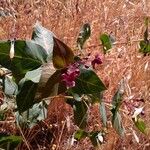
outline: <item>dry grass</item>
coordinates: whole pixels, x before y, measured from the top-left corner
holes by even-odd
[[[150,105],[149,101],[150,97],[150,57],[148,56],[144,57],[138,53],[138,43],[137,41],[143,37],[144,27],[144,16],[150,16],[150,1],[146,0],[135,0],[137,1],[129,0],[91,0],[41,0],[43,1],[37,0],[10,0],[11,4],[7,3],[7,0],[2,0],[0,4],[4,9],[9,8],[10,12],[15,12],[16,16],[15,29],[13,32],[14,22],[13,17],[6,17],[0,18],[0,39],[8,39],[15,35],[16,38],[27,39],[31,38],[32,28],[36,21],[39,20],[46,27],[55,33],[57,37],[74,49],[76,46],[76,39],[80,28],[83,23],[90,22],[92,29],[92,35],[86,46],[85,51],[89,51],[93,52],[101,51],[102,47],[99,44],[99,35],[104,32],[113,33],[120,44],[115,45],[111,52],[105,56],[103,65],[97,67],[97,72],[105,82],[109,83],[109,87],[105,94],[105,100],[110,102],[120,80],[124,78],[126,82],[126,89],[124,99],[124,101],[133,101],[138,98],[143,98],[145,102],[145,120],[149,125],[150,121],[149,117],[150,113]],[[67,149],[68,145],[67,141],[71,137],[75,127],[72,122],[72,112],[64,103],[59,101],[49,107],[53,108],[49,110],[49,116],[47,123],[58,127],[55,129],[53,143],[57,145],[56,149]],[[106,138],[106,143],[99,149],[114,150],[125,150],[123,149],[131,150],[133,149],[146,150],[150,149],[150,145],[149,136],[145,136],[141,134],[136,130],[137,135],[140,139],[139,143],[136,142],[133,136],[131,128],[134,128],[129,115],[123,113],[123,120],[126,131],[126,138],[121,140],[111,127],[109,127],[108,134]],[[89,130],[102,128],[98,113],[98,107],[94,106],[90,111],[89,126]],[[93,150],[91,143],[86,139],[74,145],[71,149],[78,150]],[[70,125],[66,124],[70,121]],[[25,140],[29,140],[32,138],[28,138]],[[39,147],[35,149],[43,149]],[[109,113],[107,117],[110,117]],[[50,147],[46,148],[50,150]]]

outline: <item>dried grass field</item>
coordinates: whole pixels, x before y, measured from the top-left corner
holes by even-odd
[[[103,64],[96,67],[96,71],[108,87],[108,89],[104,94],[104,98],[108,105],[108,111],[109,113],[109,105],[121,79],[124,78],[126,87],[123,103],[131,103],[137,106],[137,99],[143,99],[145,104],[141,103],[139,104],[144,107],[144,120],[149,127],[150,123],[150,56],[143,56],[143,54],[139,53],[139,42],[143,37],[145,28],[144,21],[144,17],[150,17],[150,0],[0,0],[0,12],[3,10],[7,11],[10,15],[0,16],[0,40],[9,39],[14,36],[18,39],[27,39],[31,38],[32,31],[33,27],[37,20],[41,22],[43,26],[54,32],[55,35],[74,50],[76,49],[76,40],[81,27],[85,23],[90,23],[92,31],[92,35],[84,47],[84,52],[102,53],[102,47],[99,40],[100,33],[112,33],[115,37],[117,41],[110,52],[103,56]],[[46,150],[50,149],[55,150],[90,150],[94,149],[89,140],[85,139],[78,142],[71,146],[71,138],[76,128],[73,122],[73,115],[72,111],[68,105],[64,103],[63,99],[59,98],[53,100],[49,107],[48,114],[48,118],[29,131],[22,130],[21,132],[24,138],[24,143],[19,146],[19,150],[31,149]],[[133,110],[127,110],[126,105],[122,105],[122,112],[123,122],[126,133],[124,138],[120,138],[112,127],[108,121],[108,125],[109,125],[105,141],[98,149],[107,150],[150,150],[150,134],[145,135],[141,134],[134,126],[131,118]],[[98,106],[94,105],[89,111],[90,116],[88,120],[89,130],[94,130],[101,129],[101,123]],[[12,133],[17,132],[13,123],[6,123],[1,124],[0,128],[5,128]],[[139,142],[137,142],[133,133],[133,129],[139,139]],[[50,140],[51,134],[53,134],[54,138]],[[108,113],[108,119],[112,116]],[[7,122],[11,117],[8,115]]]

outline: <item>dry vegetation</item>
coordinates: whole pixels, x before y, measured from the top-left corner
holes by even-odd
[[[109,84],[108,90],[105,93],[105,100],[110,102],[120,80],[124,78],[126,82],[126,89],[124,99],[127,103],[129,101],[133,102],[137,99],[144,98],[145,112],[144,118],[149,126],[150,121],[149,117],[150,113],[150,56],[143,57],[143,55],[138,52],[138,41],[143,37],[144,27],[144,16],[150,16],[150,1],[146,0],[77,0],[0,0],[0,7],[4,9],[8,8],[9,13],[16,15],[16,22],[12,16],[4,17],[0,17],[0,39],[8,39],[15,35],[16,38],[29,39],[31,36],[32,27],[38,19],[42,24],[44,26],[54,32],[56,36],[74,49],[76,48],[76,40],[79,30],[83,23],[90,22],[92,29],[92,36],[86,45],[84,50],[94,52],[101,51],[102,48],[99,44],[99,34],[106,32],[108,33],[113,32],[116,38],[118,43],[115,45],[110,53],[104,56],[104,63],[96,68],[97,71],[105,83]],[[70,147],[69,140],[76,128],[73,124],[72,119],[72,112],[68,106],[64,103],[62,99],[56,99],[49,107],[48,119],[43,122],[37,127],[36,127],[31,131],[22,131],[25,137],[24,138],[25,144],[20,145],[19,149],[45,149],[52,149],[52,144],[54,150],[56,143],[56,149],[64,150],[68,149],[79,150],[92,150],[93,148],[90,142],[86,139]],[[130,150],[134,149],[143,150],[150,150],[150,139],[149,135],[145,136],[135,129],[130,116],[123,112],[123,120],[126,131],[126,137],[121,140],[109,124],[108,132],[105,143],[98,149],[113,150]],[[102,128],[97,105],[90,109],[89,128],[89,130]],[[136,131],[136,133],[140,139],[139,143],[136,142],[131,129],[133,127]],[[49,139],[51,134],[55,135],[52,141]],[[110,118],[109,113],[107,118]],[[43,137],[43,140],[38,139]],[[126,110],[128,110],[124,107],[122,108]]]

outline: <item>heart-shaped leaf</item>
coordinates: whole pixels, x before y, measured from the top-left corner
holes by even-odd
[[[17,80],[20,80],[24,76],[27,71],[33,70],[39,67],[44,63],[46,62],[47,56],[46,52],[45,52],[44,48],[43,48],[39,45],[31,41],[18,41],[20,40],[16,41],[15,42],[14,44],[15,54],[13,59],[10,59],[9,55],[11,42],[9,41],[0,42],[0,65],[4,66],[6,68],[10,69],[12,72],[15,78],[17,78]]]
[[[105,90],[106,90],[106,88],[102,81],[100,79],[94,71],[90,69],[81,69],[80,72],[80,76],[78,77],[77,78],[75,82],[75,87],[72,88],[68,91],[72,91],[71,92],[79,94],[79,95],[84,94],[90,94],[99,93]]]
[[[55,68],[59,69],[67,67],[70,63],[72,63],[74,59],[74,55],[71,49],[65,44],[58,39],[54,37],[54,41],[53,56],[53,64]]]
[[[34,27],[34,30],[32,36],[32,40],[36,42],[34,43],[36,43],[43,47],[47,54],[49,59],[51,60],[52,58],[54,43],[54,39],[53,41],[54,34],[52,32],[45,28],[41,25],[39,24],[41,23],[37,22]]]

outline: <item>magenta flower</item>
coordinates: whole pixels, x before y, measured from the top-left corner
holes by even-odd
[[[70,88],[75,86],[75,81],[78,76],[79,76],[80,72],[79,67],[78,69],[79,65],[76,61],[76,63],[74,63],[68,66],[66,72],[61,75],[62,81],[65,83],[66,87]]]
[[[102,60],[100,56],[100,55],[97,54],[97,56],[96,54],[94,60],[92,60],[91,64],[93,68],[94,69],[95,69],[95,65],[98,64],[102,64]]]

